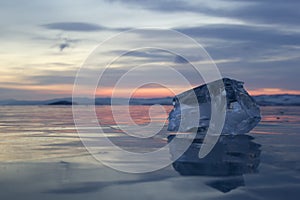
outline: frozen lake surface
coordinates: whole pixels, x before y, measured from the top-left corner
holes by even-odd
[[[257,171],[238,175],[228,175],[216,176],[206,172],[184,176],[174,169],[172,165],[158,171],[142,174],[131,174],[116,171],[103,165],[88,153],[80,140],[73,122],[72,107],[68,106],[1,106],[0,114],[0,199],[28,199],[32,200],[49,199],[130,199],[181,199],[270,199],[274,200],[291,199],[299,200],[300,193],[300,107],[261,107],[263,118],[259,125],[249,133],[254,143],[260,145],[260,163]],[[167,132],[164,128],[157,136],[147,139],[135,139],[127,136],[116,127],[108,106],[96,106],[97,114],[101,125],[105,131],[105,135],[113,142],[128,151],[137,152],[150,152],[167,144]],[[149,123],[148,106],[130,106],[131,115],[135,123],[144,126]],[[107,159],[117,163],[119,160],[111,152],[109,147],[102,146],[99,152]],[[167,113],[173,108],[167,106],[164,114],[159,113],[151,115],[153,121],[166,122]],[[95,127],[87,127],[87,132],[91,134],[91,142]],[[130,126],[130,122],[125,119],[121,125]],[[119,115],[122,116],[122,106],[120,106]],[[122,165],[129,164],[123,161]]]

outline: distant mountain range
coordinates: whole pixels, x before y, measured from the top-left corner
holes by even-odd
[[[95,100],[88,98],[76,98],[76,102],[72,102],[72,97],[67,97],[69,98],[62,98],[46,100],[37,101],[35,100],[30,101],[28,100],[16,100],[12,99],[4,100],[0,100],[0,106],[7,105],[70,105],[74,104],[79,105],[89,105],[93,104],[100,105],[111,105],[111,98],[96,98]],[[129,100],[129,104],[132,105],[152,105],[156,104],[165,105],[172,105],[172,97],[166,97],[164,98],[150,98],[146,99],[140,98],[133,98]],[[118,105],[127,105],[128,103],[128,99],[124,98],[114,98],[113,100],[113,104]]]
[[[264,95],[254,96],[254,98],[259,105],[264,106],[300,106],[300,95],[294,95],[284,94],[282,95]]]
[[[0,100],[0,105],[70,105],[74,104],[79,105],[90,105],[95,103],[97,105],[111,105],[111,98],[96,98],[95,100],[87,98],[82,98],[76,99],[76,102],[72,102],[72,97],[64,98],[38,101],[27,101],[10,99],[8,100]],[[262,106],[300,106],[300,95],[294,95],[285,94],[281,95],[267,95],[253,96],[257,103]],[[156,104],[165,105],[172,105],[172,97],[167,97],[163,98],[150,98],[146,99],[140,98],[133,98],[129,100],[129,105],[152,105]],[[122,98],[118,98],[113,100],[113,104],[118,105],[128,105],[128,99]]]

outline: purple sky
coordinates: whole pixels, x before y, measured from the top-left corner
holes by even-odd
[[[177,1],[168,1],[147,0],[143,1],[131,0],[126,1],[119,0],[109,1],[87,0],[83,1],[65,0],[42,1],[36,0],[28,1],[12,0],[0,2],[1,43],[0,56],[0,99],[44,99],[71,96],[75,76],[79,68],[94,48],[100,43],[121,31],[142,27],[154,27],[171,29],[179,31],[191,37],[204,46],[208,53],[216,63],[222,75],[244,81],[246,87],[253,94],[267,94],[290,93],[300,94],[299,86],[300,58],[300,0],[245,0]],[[160,62],[168,58],[163,52],[157,51],[152,52],[136,51],[131,54],[118,69],[114,69],[109,76],[112,80],[134,60],[142,59]],[[183,60],[179,57],[175,57],[174,62],[181,65]],[[105,95],[109,87],[103,89],[101,94]],[[187,75],[193,72],[186,69]]]

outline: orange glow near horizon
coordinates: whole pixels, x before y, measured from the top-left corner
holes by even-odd
[[[171,97],[181,93],[190,88],[178,88],[177,90],[171,91],[170,89],[161,87],[159,88],[140,88],[133,92],[134,93],[130,96],[136,98],[152,98],[167,97]],[[300,90],[289,90],[278,88],[257,88],[259,89],[247,90],[249,94],[254,96],[259,95],[276,95],[283,94],[300,95]],[[112,95],[113,89],[109,88],[104,89],[102,88],[103,89],[98,89],[96,93],[96,96],[101,97],[111,97]],[[130,89],[125,89],[125,88],[122,90],[118,90],[118,92],[115,92],[115,96],[118,97],[128,97],[128,95],[133,91]]]
[[[161,87],[159,88],[140,88],[134,91],[131,97],[138,98],[148,98],[167,97],[171,97],[181,93],[182,92],[189,89],[190,88],[181,88],[175,91],[171,91],[170,89]],[[279,88],[257,88],[259,89],[250,90],[246,90],[250,93],[249,94],[254,96],[259,95],[268,95],[287,94],[300,95],[300,90],[287,90]],[[98,89],[96,95],[96,96],[103,97],[108,97],[112,96],[113,89]],[[128,97],[128,95],[133,91],[129,89],[122,89],[124,90],[119,90],[113,94],[117,97]]]
[[[98,97],[111,97],[113,92],[114,92],[114,97],[120,97],[143,98],[153,98],[168,97],[172,97],[185,91],[191,88],[177,88],[172,90],[164,87],[142,87],[137,89],[127,88],[118,88],[115,92],[113,88],[97,88],[95,96]],[[44,95],[51,95],[55,96],[56,95],[68,97],[72,96],[73,84],[68,84],[62,85],[56,84],[58,85],[19,85],[7,87],[6,88],[23,90],[28,92],[33,91],[37,94],[41,94],[40,99]],[[259,95],[268,95],[285,94],[289,94],[300,95],[300,90],[287,90],[279,88],[258,88],[256,89],[251,89],[247,90],[250,94],[254,96]],[[80,94],[83,96],[94,96],[94,91],[92,91],[90,87],[82,87],[80,90]]]
[[[161,96],[167,97],[171,97],[177,95],[169,89],[167,88],[140,88],[136,90],[135,90],[132,96],[132,97],[137,98],[148,97],[163,97]]]
[[[167,97],[171,97],[177,95],[174,93],[180,93],[181,91],[181,89],[179,89],[173,92],[173,91],[167,88],[159,87],[160,88],[154,87],[156,88],[139,88],[135,90],[127,89],[119,89],[116,91],[115,91],[111,88],[103,89],[105,88],[98,89],[96,93],[96,96],[101,97],[111,97],[114,91],[114,96],[117,97],[122,97],[141,98],[152,98]]]

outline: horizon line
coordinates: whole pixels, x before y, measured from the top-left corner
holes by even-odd
[[[20,99],[14,98],[0,99],[0,101],[47,101],[59,99],[66,99],[71,98],[72,100],[72,96],[66,96],[64,97],[56,97],[44,99]],[[275,96],[282,95],[280,96],[287,95],[296,96],[300,96],[300,94],[294,93],[296,94],[288,93],[279,93],[277,94],[261,94],[251,95],[250,93],[250,96]],[[132,97],[129,99],[159,99],[174,98],[174,96],[163,96],[159,97]],[[99,98],[106,99],[111,99],[111,97],[109,96],[96,96],[95,99]],[[76,98],[81,98],[94,99],[89,97],[83,96],[82,97],[78,97]],[[115,97],[114,98],[123,99],[127,99],[129,98],[123,97]]]

